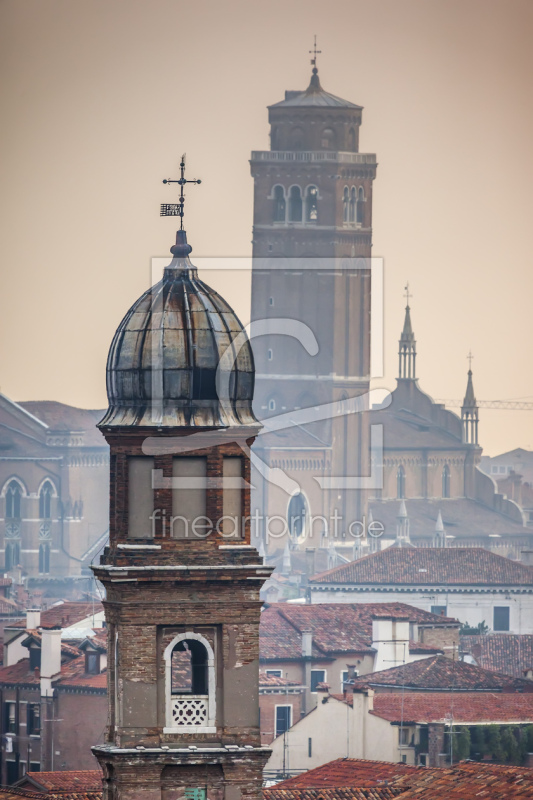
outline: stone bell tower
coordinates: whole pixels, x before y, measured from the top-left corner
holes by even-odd
[[[108,722],[105,744],[93,749],[104,773],[104,800],[260,800],[263,769],[270,751],[260,745],[258,700],[260,589],[270,572],[249,542],[249,449],[260,426],[252,413],[254,366],[249,343],[231,306],[201,281],[189,259],[190,248],[181,229],[162,279],[135,303],[120,323],[111,345],[107,367],[108,411],[99,426],[111,449],[110,542],[94,572],[106,589],[105,609],[108,632]]]
[[[370,329],[372,218],[373,186],[377,168],[376,154],[359,152],[359,136],[363,107],[325,91],[319,79],[315,50],[310,84],[304,91],[286,91],[284,100],[269,106],[270,150],[252,152],[250,162],[254,188],[252,299],[252,320],[279,326],[253,342],[258,376],[254,407],[260,419],[286,414],[294,422],[275,436],[261,436],[253,450],[270,468],[280,468],[299,485],[299,490],[283,490],[272,481],[252,480],[257,489],[253,502],[265,515],[286,517],[292,545],[317,547],[322,540],[306,521],[321,514],[329,521],[322,533],[332,539],[345,534],[349,523],[361,519],[365,511],[365,494],[359,490],[317,488],[323,479],[370,475],[368,425],[362,413],[346,414],[338,409],[321,419],[321,409],[366,395],[370,377]],[[285,334],[281,319],[302,322],[316,336],[317,350],[307,351],[297,339]],[[330,520],[338,511],[343,518],[337,533]],[[267,538],[270,549],[284,545]]]

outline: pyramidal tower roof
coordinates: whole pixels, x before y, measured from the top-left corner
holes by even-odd
[[[269,108],[294,107],[329,107],[360,109],[363,108],[358,105],[327,92],[322,88],[318,74],[318,70],[315,65],[312,70],[312,75],[309,85],[305,91],[286,91],[284,100],[269,106]]]

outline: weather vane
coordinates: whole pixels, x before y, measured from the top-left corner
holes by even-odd
[[[163,180],[163,184],[168,184],[177,183],[181,188],[179,203],[167,203],[161,204],[160,216],[179,216],[181,219],[180,226],[180,230],[183,230],[183,223],[185,196],[185,185],[189,183],[194,184],[200,184],[202,180],[187,180],[185,177],[185,163],[186,155],[183,154],[180,164],[180,178],[176,180],[168,179]]]
[[[408,281],[405,287],[405,295],[407,303],[407,306],[409,306],[409,302],[410,298],[414,295],[410,294],[409,288],[409,284]]]
[[[312,51],[311,49],[308,53],[313,54],[313,58],[311,60],[311,65],[316,68],[317,56],[319,54],[323,51],[317,50],[317,38],[315,34],[314,36],[314,47]]]

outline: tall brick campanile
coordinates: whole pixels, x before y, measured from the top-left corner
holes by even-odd
[[[190,249],[184,231],[179,231],[164,278],[134,304],[116,331],[106,365],[109,408],[99,426],[111,448],[110,543],[94,572],[106,589],[105,607],[108,630],[108,680],[109,714],[105,745],[93,748],[104,774],[104,800],[260,800],[262,771],[270,750],[260,746],[258,691],[259,590],[272,570],[264,566],[249,541],[249,448],[260,426],[251,411],[255,369],[249,344],[235,313],[218,294],[200,281],[189,259]]]
[[[300,342],[286,335],[264,335],[253,342],[258,377],[254,408],[260,419],[317,408],[317,417],[324,406],[365,395],[369,388],[370,362],[370,325],[372,221],[373,184],[377,167],[375,154],[358,152],[363,107],[324,91],[314,65],[309,86],[305,91],[286,91],[284,100],[269,106],[270,150],[252,152],[250,163],[254,184],[252,320],[295,319],[310,327],[317,339],[318,352],[308,353]],[[286,517],[293,546],[318,546],[325,541],[314,532],[310,538],[309,517],[323,515],[330,519],[335,508],[344,517],[335,534],[331,523],[323,532],[328,540],[346,536],[349,523],[365,512],[365,493],[358,490],[319,490],[317,481],[329,476],[364,476],[369,474],[369,432],[364,413],[344,414],[337,411],[319,423],[299,422],[275,436],[260,437],[253,450],[271,467],[280,467],[301,486],[288,492],[271,483],[252,481],[260,487],[253,503],[267,514]],[[267,542],[270,549],[279,547],[279,538]],[[291,523],[293,512],[303,520]]]

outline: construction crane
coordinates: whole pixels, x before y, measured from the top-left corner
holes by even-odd
[[[512,410],[533,411],[533,401],[511,400],[478,400],[477,404],[480,408],[484,408],[502,410]],[[461,408],[463,404],[463,401],[456,399],[437,399],[435,402],[446,406],[450,408]]]

